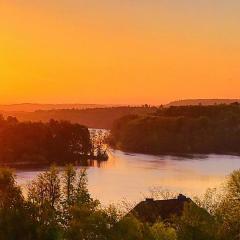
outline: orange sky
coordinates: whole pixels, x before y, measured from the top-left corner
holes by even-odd
[[[190,98],[239,98],[240,80],[240,0],[203,0],[199,1],[187,0],[120,0],[14,0],[0,0],[0,103],[36,102],[45,103],[120,103],[139,104],[143,103],[158,104],[177,99]]]

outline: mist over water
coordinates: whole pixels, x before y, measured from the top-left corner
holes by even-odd
[[[178,193],[182,193],[190,196],[203,194],[207,188],[219,187],[223,182],[228,174],[236,169],[240,169],[240,156],[218,155],[210,155],[178,156],[156,156],[140,154],[133,154],[120,151],[111,151],[109,161],[101,163],[93,162],[87,167],[88,171],[89,187],[91,194],[105,204],[112,203],[118,203],[125,199],[132,202],[138,201],[148,194],[150,189],[154,187],[165,189]],[[18,183],[24,187],[28,182],[36,177],[42,171],[36,170],[22,170],[16,172]]]

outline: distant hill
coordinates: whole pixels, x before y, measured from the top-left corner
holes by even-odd
[[[10,116],[14,116],[20,121],[39,121],[46,122],[51,119],[60,120],[65,120],[69,121],[73,123],[78,123],[86,126],[90,128],[94,128],[111,129],[113,122],[117,119],[130,114],[147,115],[147,114],[156,112],[157,108],[155,107],[143,106],[137,107],[123,106],[121,107],[106,107],[79,109],[65,109],[43,110],[39,110],[34,112],[18,111],[0,111],[1,114],[5,117]]]
[[[17,104],[1,105],[0,103],[0,111],[9,112],[21,111],[24,112],[33,112],[39,110],[47,110],[66,109],[78,109],[97,108],[116,106],[118,105],[112,105],[94,104],[43,104],[25,103],[20,103],[22,104]]]
[[[208,105],[226,104],[230,104],[236,102],[240,103],[240,99],[184,99],[186,100],[181,100],[170,102],[169,104],[165,105],[166,107],[173,106],[178,106],[201,105],[207,106]]]

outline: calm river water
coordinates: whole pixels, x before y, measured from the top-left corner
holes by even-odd
[[[130,154],[119,151],[111,151],[109,161],[105,162],[100,165],[96,164],[88,168],[89,188],[92,195],[104,203],[117,203],[125,199],[129,201],[137,201],[145,195],[149,193],[149,189],[155,187],[169,190],[178,193],[183,193],[190,196],[203,194],[207,188],[220,186],[223,182],[227,175],[236,169],[240,169],[240,157],[236,156],[216,155],[196,155],[192,158],[186,157],[164,156],[157,156],[138,154]],[[35,178],[41,171],[28,170],[26,171],[17,171],[17,180],[23,187],[31,180]]]

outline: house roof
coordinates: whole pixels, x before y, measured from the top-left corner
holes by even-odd
[[[132,214],[136,217],[143,222],[147,222],[152,223],[156,222],[158,219],[165,220],[169,219],[173,216],[181,216],[183,212],[185,204],[190,203],[195,203],[189,198],[185,197],[185,196],[180,194],[176,199],[161,200],[147,199],[143,201],[136,205],[136,207],[129,213]]]

